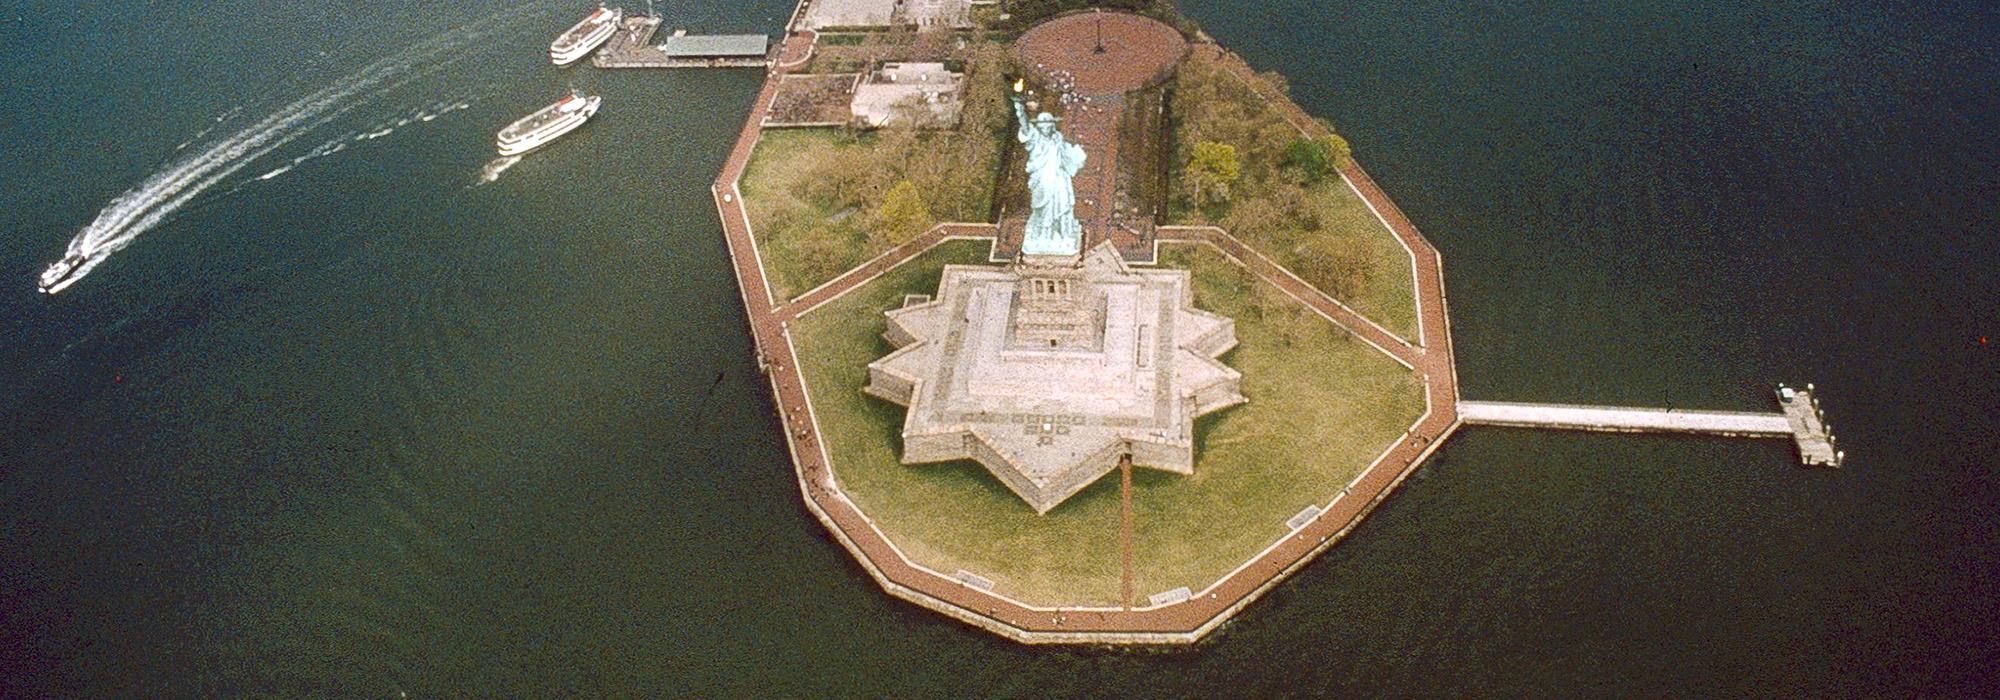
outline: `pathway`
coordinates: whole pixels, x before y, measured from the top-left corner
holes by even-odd
[[[1469,424],[1521,427],[1544,427],[1611,432],[1670,432],[1715,434],[1734,436],[1789,436],[1793,434],[1791,422],[1785,414],[1729,411],[1694,411],[1671,409],[1473,401],[1461,401],[1459,407],[1462,419]]]

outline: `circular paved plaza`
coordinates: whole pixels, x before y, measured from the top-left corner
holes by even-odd
[[[1115,95],[1139,89],[1165,77],[1187,52],[1187,42],[1172,26],[1150,18],[1118,12],[1089,12],[1069,15],[1037,25],[1016,40],[1015,54],[1043,79],[1076,94],[1086,96]],[[1100,28],[1103,52],[1098,53]]]

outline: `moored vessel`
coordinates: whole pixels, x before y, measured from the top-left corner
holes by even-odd
[[[498,153],[503,156],[520,155],[546,144],[580,126],[593,116],[601,104],[601,96],[587,96],[573,89],[571,94],[511,124],[499,132],[497,138]]]
[[[550,58],[555,65],[565,65],[584,57],[608,40],[615,32],[622,15],[622,9],[610,8],[600,5],[596,10],[560,35],[550,46]]]

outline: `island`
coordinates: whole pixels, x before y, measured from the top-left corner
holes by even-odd
[[[967,2],[963,1],[809,0],[800,5],[713,190],[760,362],[771,384],[805,505],[889,594],[1023,643],[1184,644],[1199,640],[1345,536],[1463,424],[1697,432],[1789,436],[1832,443],[1809,393],[1780,394],[1784,414],[1733,414],[1467,402],[1459,398],[1440,254],[1354,160],[1346,139],[1291,101],[1282,75],[1257,72],[1162,0]]]

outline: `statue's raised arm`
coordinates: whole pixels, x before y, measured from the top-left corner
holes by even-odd
[[[1023,101],[1019,95],[1012,95],[1010,99],[1018,127],[1017,132],[1017,140],[1023,143],[1027,142],[1032,133],[1030,124]]]

